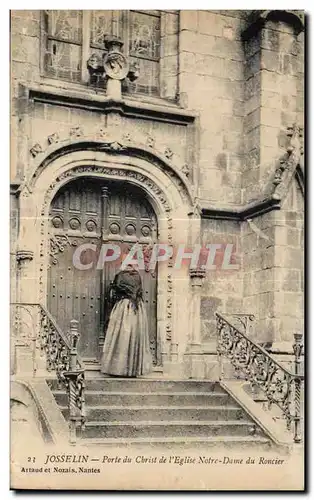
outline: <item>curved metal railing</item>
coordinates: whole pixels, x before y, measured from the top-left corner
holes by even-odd
[[[223,357],[228,358],[233,366],[237,379],[242,376],[252,384],[258,387],[263,391],[267,398],[269,409],[274,403],[279,407],[285,418],[288,430],[291,430],[293,423],[294,442],[301,442],[300,424],[301,398],[302,387],[304,376],[300,374],[300,366],[303,346],[302,341],[302,334],[294,334],[295,342],[293,346],[295,367],[294,373],[285,367],[275,359],[262,347],[252,340],[243,332],[238,329],[231,321],[220,314],[216,312],[217,326],[217,350],[220,369],[220,380],[224,377]]]
[[[45,353],[46,363],[46,368],[48,372],[55,372],[59,383],[65,388],[68,397],[70,440],[73,444],[76,440],[76,432],[77,426],[84,427],[86,418],[85,407],[85,375],[83,362],[77,352],[77,345],[80,335],[78,331],[78,323],[75,319],[70,321],[70,336],[65,335],[51,314],[42,304],[30,303],[14,303],[10,305],[15,308],[14,319],[14,325],[15,333],[18,338],[24,337],[22,333],[28,325],[29,331],[27,337],[33,341],[38,342],[42,353]],[[36,372],[36,354],[35,356],[36,344],[33,348],[34,376]]]

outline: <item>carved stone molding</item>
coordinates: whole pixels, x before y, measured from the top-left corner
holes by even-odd
[[[295,170],[298,164],[300,164],[301,158],[303,154],[303,146],[302,142],[303,134],[303,129],[295,124],[292,126],[287,128],[287,135],[290,139],[289,143],[287,147],[287,152],[279,161],[279,165],[276,169],[274,174],[273,183],[274,187],[275,185],[274,194],[278,197],[281,191],[280,184],[283,182],[284,174]]]
[[[48,136],[47,140],[49,145],[54,143],[58,143],[59,141],[59,134],[56,132],[54,132],[54,133]]]
[[[192,170],[192,169],[191,165],[185,164],[184,164],[181,169],[183,174],[188,178],[190,177]]]
[[[11,304],[12,317],[13,321],[12,326],[13,326],[12,331],[13,336],[19,341],[21,346],[27,346],[29,347],[36,341],[38,328],[38,319],[36,316],[37,308],[32,305],[24,304]]]
[[[97,77],[98,75],[102,75],[104,70],[103,65],[102,59],[100,55],[96,53],[92,53],[87,61],[86,65],[90,75],[91,81],[93,80],[93,77]]]
[[[104,144],[101,145],[99,149],[109,151],[114,153],[116,152],[120,152],[126,149],[124,145],[121,143],[117,141],[111,141],[113,142],[107,141],[109,142],[105,141]]]
[[[130,63],[128,58],[124,55],[122,49],[124,42],[114,35],[105,35],[104,41],[106,52],[103,53],[102,58],[98,53],[93,53],[89,58],[86,65],[90,75],[90,84],[96,84],[102,80],[97,79],[102,76],[103,82],[107,81],[106,89],[106,93],[109,98],[122,99],[121,86],[122,80],[128,78],[132,81],[135,81],[139,75],[139,65],[136,63]]]
[[[130,133],[126,132],[128,133],[124,133],[123,136],[123,140],[126,144],[127,143],[131,142],[132,138]]]
[[[62,88],[58,86],[47,85],[43,82],[39,84],[33,82],[28,85],[21,85],[25,94],[30,99],[36,102],[55,104],[57,100],[59,104],[92,111],[98,110],[102,113],[110,114],[112,112],[118,112],[123,116],[139,117],[139,114],[146,119],[153,120],[157,118],[159,122],[176,125],[186,125],[194,123],[196,117],[196,113],[178,106],[170,105],[163,102],[156,104],[149,102],[147,103],[140,100],[133,100],[124,95],[122,100],[116,101],[106,98],[101,94],[91,93],[85,90],[79,94],[76,88]]]
[[[282,182],[283,172],[285,171],[286,167],[286,163],[284,160],[280,160],[280,165],[276,168],[274,176],[273,183],[276,187],[278,185]]]
[[[146,142],[148,147],[153,148],[155,147],[155,141],[154,137],[153,137],[150,135],[147,136],[147,140]]]
[[[172,150],[170,150],[172,149],[168,147],[166,148],[164,153],[166,158],[171,160],[174,154]]]
[[[111,52],[105,57],[104,64],[104,69],[107,77],[117,80],[123,80],[127,75],[129,70],[129,66],[126,57],[122,53],[116,52]]]
[[[34,169],[29,180],[24,182],[24,186],[31,190],[31,187],[47,164],[45,160],[48,156],[52,157],[56,154],[60,155],[61,149],[68,149],[75,148],[84,143],[84,149],[93,149],[97,151],[106,151],[112,154],[127,153],[142,157],[147,157],[148,161],[154,161],[159,164],[169,162],[163,166],[164,173],[176,184],[181,196],[187,204],[193,204],[193,197],[189,181],[190,179],[191,167],[185,164],[176,166],[172,163],[174,153],[168,146],[163,153],[156,146],[156,139],[150,135],[146,135],[136,131],[134,134],[129,132],[124,132],[117,127],[107,127],[101,126],[92,133],[84,136],[84,132],[80,126],[76,125],[71,127],[61,138],[57,132],[48,136],[45,141],[46,147],[38,143],[33,147],[31,153],[35,162],[37,154],[41,153],[40,157],[40,161]]]
[[[71,127],[69,133],[70,138],[78,138],[83,136],[84,135],[83,130],[81,127],[82,126],[74,126],[76,127]]]
[[[57,132],[47,136],[46,145],[37,143],[29,150],[34,159],[40,153],[48,153],[57,143],[60,148],[69,141],[80,139],[86,141],[98,140],[102,142],[97,147],[95,143],[95,149],[110,149],[113,151],[121,150],[133,144],[137,143],[152,149],[155,149],[156,141],[154,137],[150,135],[141,134],[137,131],[135,132],[135,136],[129,132],[124,132],[113,127],[106,127],[102,126],[97,129],[95,129],[93,133],[85,134],[81,126],[78,125],[70,127],[61,137]],[[167,146],[163,154],[160,150],[159,154],[164,155],[167,159],[171,159],[173,155],[173,151]],[[183,165],[182,170],[185,169]]]
[[[38,154],[45,152],[44,151],[42,147],[39,143],[38,143],[34,144],[30,149],[30,153],[34,159]]]
[[[166,213],[172,212],[170,206],[164,194],[158,186],[150,179],[144,175],[134,171],[116,168],[111,168],[89,165],[91,166],[83,166],[75,167],[65,172],[59,176],[57,178],[49,187],[45,196],[45,201],[42,213],[43,216],[46,207],[50,199],[50,193],[54,190],[56,186],[64,180],[70,177],[75,177],[80,174],[91,173],[107,176],[115,176],[130,179],[134,179],[138,181],[154,193],[162,204]]]
[[[303,143],[302,145],[304,133],[303,127],[300,126],[295,123],[291,126],[287,128],[287,136],[290,137],[290,143],[288,147],[287,146],[287,151],[288,153],[292,153],[293,151],[297,150],[300,155],[303,154]]]
[[[201,287],[203,284],[204,279],[206,276],[206,269],[205,269],[201,267],[196,267],[198,268],[190,268],[189,273],[191,281],[191,286],[194,287]]]
[[[18,250],[16,254],[16,259],[18,263],[19,264],[24,263],[22,262],[32,261],[34,257],[34,252],[29,250]]]
[[[172,316],[172,312],[173,302],[172,298],[173,286],[173,282],[172,275],[168,273],[167,278],[167,310],[166,314],[167,318],[166,331],[166,340],[171,340],[172,336],[172,321],[171,323]]]

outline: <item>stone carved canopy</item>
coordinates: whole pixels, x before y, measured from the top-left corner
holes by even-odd
[[[247,18],[247,23],[245,28],[242,34],[242,39],[247,40],[263,27],[267,21],[281,21],[291,25],[294,27],[296,34],[298,34],[304,30],[305,26],[304,16],[304,12],[299,10],[251,10]]]

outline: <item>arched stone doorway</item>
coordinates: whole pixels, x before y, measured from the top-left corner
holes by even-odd
[[[92,141],[80,143],[76,142],[63,145],[54,145],[52,150],[34,164],[32,174],[23,187],[20,198],[20,231],[18,247],[23,253],[31,256],[27,261],[24,259],[19,278],[19,301],[24,302],[40,303],[47,306],[48,272],[51,255],[49,229],[51,221],[50,210],[51,204],[60,189],[75,180],[86,178],[92,179],[97,183],[125,183],[137,187],[147,199],[157,218],[158,234],[158,243],[164,243],[174,248],[185,243],[189,248],[200,241],[200,216],[189,186],[171,163],[140,146],[125,147],[122,151],[108,151]],[[200,330],[199,317],[194,313],[198,308],[195,304],[195,295],[190,280],[189,269],[185,266],[176,269],[170,258],[166,265],[160,265],[158,269],[157,286],[157,334],[164,373],[174,373],[178,375],[183,371],[184,357],[190,345],[194,347],[199,344]],[[38,350],[38,360],[42,359]]]
[[[68,183],[59,190],[51,202],[49,213],[50,219],[49,223],[50,259],[48,267],[47,300],[47,308],[63,331],[67,330],[71,319],[78,319],[81,334],[78,349],[86,364],[97,362],[100,357],[112,304],[110,294],[110,285],[121,264],[121,255],[130,250],[134,244],[140,245],[144,256],[148,258],[153,244],[157,242],[157,218],[147,196],[142,189],[127,182],[82,177]],[[157,340],[157,282],[158,268],[150,272],[147,265],[140,271],[143,287],[143,298],[148,316],[150,345],[154,365],[161,365],[160,346]],[[111,261],[103,262],[102,256],[108,252],[110,256],[115,257],[110,245],[120,249],[121,254]],[[79,259],[78,265],[75,260],[76,255]]]

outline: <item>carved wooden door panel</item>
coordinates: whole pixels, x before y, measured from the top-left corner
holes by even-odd
[[[155,214],[150,204],[141,191],[137,188],[129,184],[119,183],[108,187],[107,200],[104,205],[105,216],[104,219],[104,229],[103,236],[104,242],[112,243],[120,246],[122,255],[135,244],[139,244],[142,248],[145,259],[147,263],[146,269],[140,271],[143,288],[143,297],[148,319],[150,347],[153,358],[154,365],[160,364],[157,340],[157,267],[154,273],[149,272],[148,267],[148,261],[153,243],[157,241],[157,222]],[[107,263],[104,267],[103,292],[104,302],[104,327],[103,331],[105,332],[110,313],[109,288],[118,269],[117,262]]]
[[[47,304],[49,310],[64,332],[68,331],[71,318],[78,320],[81,336],[78,348],[80,354],[83,358],[93,360],[100,357],[110,312],[109,290],[110,284],[119,268],[120,262],[106,262],[101,270],[96,267],[102,243],[114,243],[122,247],[122,252],[137,242],[142,246],[145,256],[149,257],[149,249],[157,238],[157,228],[156,217],[148,201],[140,190],[128,184],[118,183],[104,183],[87,179],[80,179],[70,183],[60,190],[51,204],[49,236],[50,240],[50,264],[48,272]],[[150,346],[155,364],[160,364],[157,349],[157,268],[155,272],[141,271],[145,304],[149,325]],[[74,252],[82,244],[96,245],[97,251],[85,250],[80,255],[80,264],[90,264],[90,269],[80,270],[73,261]]]
[[[48,294],[47,299],[48,309],[64,332],[68,331],[71,318],[79,321],[79,330],[81,334],[78,349],[81,356],[93,359],[98,357],[100,328],[102,311],[101,289],[102,271],[97,269],[97,256],[99,252],[88,250],[81,253],[80,260],[82,264],[92,263],[91,269],[80,270],[73,261],[74,252],[81,244],[95,244],[99,249],[101,242],[102,213],[101,202],[101,188],[98,183],[85,179],[68,183],[56,196],[52,203],[50,211],[50,267],[48,271]]]

